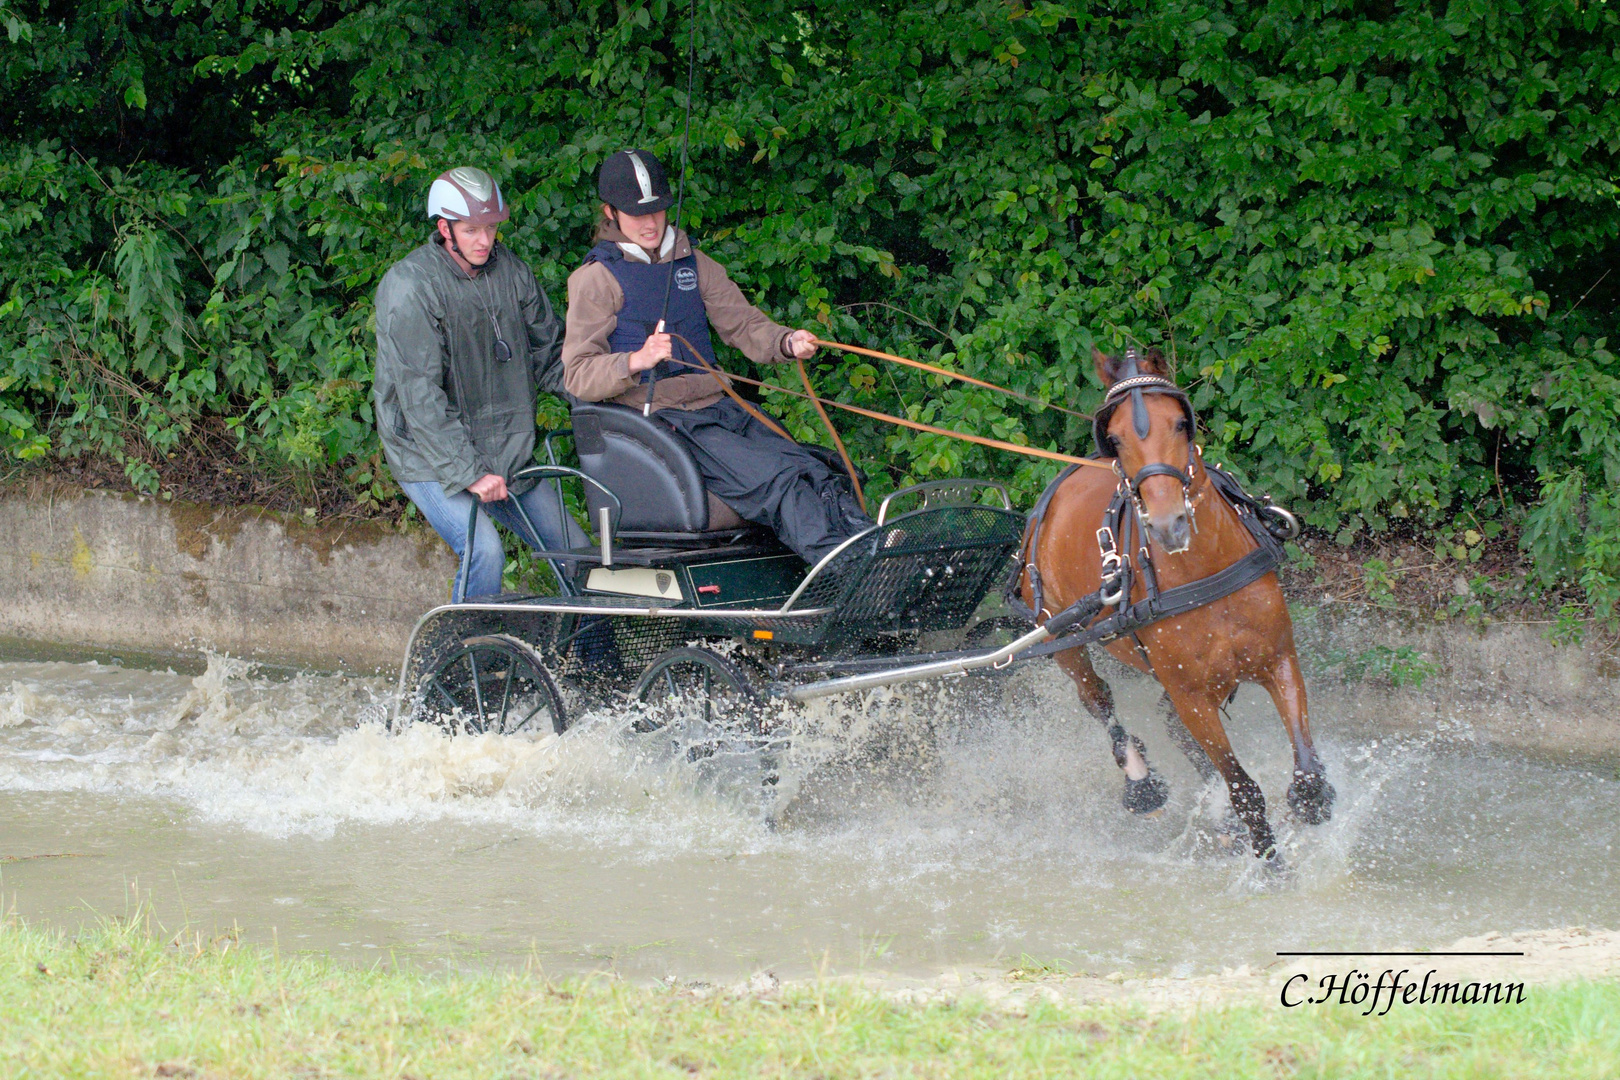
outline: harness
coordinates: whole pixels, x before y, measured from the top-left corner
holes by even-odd
[[[1152,463],[1128,477],[1115,456],[1113,469],[1119,481],[1097,534],[1102,566],[1100,588],[1053,615],[1044,606],[1042,580],[1034,561],[1045,517],[1056,491],[1079,467],[1071,464],[1047,486],[1031,511],[1030,537],[1025,562],[1007,585],[1006,600],[1010,609],[1034,624],[1043,623],[1054,639],[1019,653],[1019,660],[1047,655],[1094,643],[1108,643],[1161,621],[1201,608],[1232,594],[1274,571],[1283,559],[1283,541],[1298,534],[1297,519],[1266,497],[1251,497],[1229,472],[1200,462],[1192,446],[1196,420],[1189,397],[1170,380],[1154,375],[1138,374],[1139,356],[1130,348],[1123,377],[1112,386],[1094,421],[1094,438],[1099,456],[1113,456],[1112,442],[1106,431],[1114,410],[1130,398],[1137,437],[1146,437],[1150,426],[1143,395],[1164,394],[1178,400],[1190,423],[1187,470],[1164,463]],[[1256,543],[1255,549],[1209,577],[1161,591],[1146,534],[1148,516],[1139,497],[1140,483],[1153,476],[1168,475],[1181,481],[1190,526],[1195,529],[1191,492],[1200,466],[1209,479],[1212,491],[1231,506]],[[1018,594],[1019,583],[1028,578],[1033,603],[1025,606]],[[1128,601],[1138,575],[1147,594],[1141,601]],[[1135,642],[1145,661],[1146,651],[1138,637]]]

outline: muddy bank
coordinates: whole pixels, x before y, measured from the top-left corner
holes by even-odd
[[[455,562],[447,547],[426,529],[409,536],[369,522],[304,525],[293,517],[253,508],[215,508],[108,492],[63,488],[34,499],[14,492],[0,495],[0,635],[49,642],[154,653],[209,650],[327,670],[387,670],[397,666],[412,624],[421,613],[444,599]]]
[[[1460,999],[1471,983],[1504,988],[1518,983],[1524,992],[1572,980],[1620,978],[1620,932],[1579,927],[1477,935],[1403,957],[1351,956],[1303,959],[1281,958],[1261,969],[1244,964],[1216,973],[1178,977],[1139,977],[1117,971],[1103,974],[1022,967],[1008,971],[962,969],[927,979],[905,979],[872,974],[842,979],[902,1004],[934,1004],[976,1000],[1019,1015],[1037,1003],[1077,1006],[1116,1004],[1141,1006],[1151,1012],[1178,1011],[1256,1003],[1278,1005],[1286,988],[1290,1007],[1297,1008],[1309,996],[1322,994],[1322,979],[1333,976],[1353,994],[1357,979],[1345,984],[1350,973],[1366,974],[1371,984],[1386,970],[1401,974],[1401,987],[1414,983],[1420,993],[1446,994],[1453,983]],[[730,986],[670,982],[675,992],[696,996],[771,997],[783,986],[772,973],[762,973]],[[1360,1015],[1372,999],[1369,991],[1359,1006],[1329,1002]],[[1379,1015],[1390,1001],[1386,990],[1372,1014]],[[1464,956],[1447,953],[1499,954]]]

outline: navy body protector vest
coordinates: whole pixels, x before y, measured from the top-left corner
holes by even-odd
[[[695,253],[673,261],[674,281],[670,284],[671,263],[649,264],[627,259],[617,243],[603,240],[590,251],[585,262],[601,262],[616,278],[625,299],[608,342],[613,352],[635,352],[653,332],[661,316],[666,287],[670,294],[665,330],[688,340],[711,366],[717,367],[704,304],[700,294]],[[671,359],[662,361],[654,368],[658,378],[703,372],[680,340],[675,340]],[[650,373],[642,372],[639,380],[645,384]]]

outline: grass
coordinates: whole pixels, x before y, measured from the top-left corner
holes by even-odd
[[[0,922],[0,1075],[7,1077],[231,1077],[550,1078],[573,1077],[1164,1077],[1613,1077],[1620,1072],[1620,982],[1530,988],[1522,1007],[1397,1009],[1383,1019],[1364,1019],[1352,1008],[1282,1009],[1272,1000],[1220,1011],[1151,1015],[1133,1007],[1084,1008],[1034,1004],[1024,1017],[973,1003],[906,1005],[848,986],[804,985],[767,997],[695,996],[598,977],[557,983],[532,973],[431,976],[239,948],[231,938],[156,939],[146,924],[110,922],[72,937],[11,922]]]

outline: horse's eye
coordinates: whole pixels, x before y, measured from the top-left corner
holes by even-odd
[[[1175,429],[1178,433],[1185,434],[1190,431],[1190,423],[1184,416],[1178,422]]]

